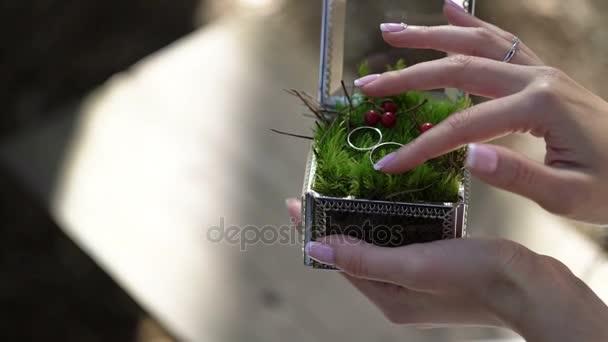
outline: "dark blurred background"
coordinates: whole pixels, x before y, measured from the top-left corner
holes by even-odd
[[[70,0],[0,0],[0,7],[0,114],[0,143],[29,129],[34,129],[62,115],[69,115],[62,108],[79,102],[83,96],[115,74],[126,69],[141,59],[194,30],[196,18],[201,0],[97,0],[90,1]],[[151,327],[147,316],[129,296],[62,232],[50,217],[48,210],[23,184],[23,180],[0,161],[0,341],[133,341],[139,338],[141,322],[159,338],[167,335],[160,330]]]
[[[231,5],[237,0],[88,0],[0,0],[0,146],[13,143],[15,138],[65,117],[67,127],[74,124],[74,113],[83,98],[114,75],[126,70],[141,59],[223,16],[232,16]],[[144,310],[74,242],[62,230],[51,218],[46,200],[49,192],[24,181],[31,173],[51,184],[57,170],[41,172],[35,169],[19,169],[0,156],[0,340],[125,341],[173,340],[172,335]],[[478,0],[477,15],[518,34],[550,64],[562,68],[578,81],[603,96],[608,96],[607,70],[608,32],[604,22],[608,4],[605,0],[584,0],[569,2],[554,0],[528,0],[502,1]],[[246,24],[267,35],[261,35],[246,46],[259,55],[256,46],[277,48],[271,57],[260,62],[258,69],[276,73],[264,76],[270,80],[279,79],[293,70],[292,61],[281,61],[283,42],[268,34],[274,28],[277,36],[295,39],[304,59],[316,58],[319,37],[320,0],[310,1],[285,0],[271,18]],[[262,290],[259,305],[276,313],[282,304],[281,289]],[[51,155],[63,149],[70,136],[66,135],[45,146],[41,153]],[[511,219],[498,212],[480,213],[479,222],[501,222]],[[341,332],[318,323],[314,330],[324,336],[342,336]],[[601,245],[604,240],[597,229],[585,228],[593,240]],[[263,272],[255,273],[252,265],[246,265],[246,277],[265,279]],[[288,84],[272,83],[275,88],[298,86],[294,75]],[[277,109],[272,123],[288,120]],[[514,139],[502,143],[516,147],[526,146]],[[289,157],[299,162],[302,155],[290,152]],[[311,278],[295,272],[288,277]],[[478,198],[484,199],[489,192],[482,190]],[[388,341],[401,335],[394,333],[383,341]],[[283,293],[286,303],[292,300],[288,293]],[[300,326],[295,320],[284,326]],[[293,305],[293,311],[300,313],[300,306]],[[293,265],[287,263],[284,269],[293,270]],[[266,149],[279,148],[273,142]],[[276,250],[269,257],[274,263]],[[293,63],[299,63],[292,51]],[[300,75],[311,71],[296,70]],[[262,114],[272,115],[263,107]],[[251,212],[260,211],[251,205]],[[275,320],[282,323],[283,315]],[[259,327],[249,327],[253,332]]]
[[[115,0],[99,1],[55,0],[23,0],[18,1],[2,0],[0,4],[0,37],[2,44],[0,51],[0,99],[3,104],[0,132],[2,137],[44,120],[59,106],[75,101],[114,74],[127,68],[143,57],[165,46],[180,37],[194,30],[197,10],[202,2],[198,0]]]

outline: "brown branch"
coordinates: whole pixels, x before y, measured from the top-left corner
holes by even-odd
[[[313,112],[318,119],[319,120],[325,123],[329,123],[329,120],[321,113],[319,108],[312,104],[311,105],[312,100],[308,99],[311,97],[309,95],[300,93],[299,91],[292,89],[290,90],[285,90],[287,93],[292,95],[298,97],[311,112]]]
[[[363,104],[367,104],[370,105],[376,109],[380,111],[383,111],[383,109],[382,107],[378,105],[374,102],[370,100],[367,100],[363,102]]]
[[[305,92],[301,91],[300,93],[307,98],[308,98],[309,101],[317,103],[316,102],[318,101],[315,99],[309,94]]]
[[[270,129],[271,131],[275,133],[292,137],[304,139],[309,140],[313,140],[314,138],[312,137],[300,135],[284,132],[273,129]]]
[[[417,110],[429,102],[427,101],[429,100],[425,99],[419,104],[403,112],[402,113],[406,114]]]
[[[390,193],[387,197],[387,199],[390,199],[404,195],[419,192],[424,191],[430,188],[438,183],[439,182],[435,182],[425,187],[418,189],[408,190],[391,194]]]
[[[343,89],[345,97],[347,98],[349,105],[349,110],[345,122],[346,120],[346,126],[348,131],[350,131],[351,127],[351,120],[352,112],[354,109],[353,103],[350,96],[345,83],[342,79],[341,81],[341,85]]]
[[[419,104],[407,110],[400,113],[401,114],[407,114],[415,112],[417,110],[426,104],[429,101],[426,99]],[[416,115],[412,113],[411,117],[417,126],[418,125],[420,128],[421,124],[416,117]]]
[[[353,108],[353,104],[351,98],[347,89],[344,81],[342,79],[341,83],[345,96],[347,99],[349,103],[351,109]]]

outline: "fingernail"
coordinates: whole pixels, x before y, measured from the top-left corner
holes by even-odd
[[[316,242],[310,242],[305,246],[305,250],[308,256],[316,261],[324,264],[330,266],[335,266],[335,257],[333,248],[330,246]]]
[[[452,6],[457,8],[458,9],[462,11],[465,11],[462,4],[457,2],[453,0],[445,0],[445,3]]]
[[[379,161],[374,165],[374,169],[377,171],[380,171],[384,169],[387,165],[391,163],[393,159],[397,156],[395,152],[389,154]]]
[[[354,81],[354,85],[357,87],[362,87],[376,80],[380,77],[380,74],[373,74],[358,79]]]
[[[496,151],[490,147],[483,145],[471,144],[468,148],[468,155],[466,163],[466,167],[472,171],[488,174],[494,173],[497,169],[498,165],[498,155]]]
[[[407,24],[403,23],[384,23],[380,25],[380,30],[383,32],[391,33],[404,31],[408,26]]]
[[[300,221],[300,214],[299,199],[293,198],[289,198],[285,200],[286,207],[292,223],[297,226],[299,226],[301,222]]]
[[[287,208],[291,208],[293,204],[296,204],[299,200],[300,199],[292,198],[289,198],[285,199],[285,204]]]

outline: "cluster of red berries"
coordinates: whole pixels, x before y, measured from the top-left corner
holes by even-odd
[[[379,124],[377,123],[382,123],[383,126],[387,128],[392,128],[396,125],[397,121],[397,113],[399,109],[397,104],[393,101],[386,101],[382,103],[381,108],[383,112],[382,114],[375,110],[369,110],[365,115],[365,121],[366,125],[371,126],[375,126]],[[425,123],[421,125],[420,124],[419,129],[420,133],[424,133],[433,128],[435,126],[431,123]]]
[[[398,111],[398,107],[396,103],[392,101],[384,101],[381,106],[383,112],[382,114],[375,110],[370,110],[366,113],[365,117],[365,121],[366,125],[371,126],[375,126],[379,124],[377,123],[382,123],[383,126],[387,128],[391,128],[395,126],[397,122],[397,117],[396,112]]]

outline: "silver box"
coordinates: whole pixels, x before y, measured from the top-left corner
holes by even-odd
[[[313,191],[316,165],[315,155],[311,152],[308,160],[302,198],[303,241],[307,243],[328,235],[343,234],[357,237],[377,245],[393,247],[466,236],[470,175],[464,171],[458,203],[410,203],[374,201],[363,199],[328,197]],[[376,1],[362,0],[324,0],[322,28],[319,96],[319,102],[328,107],[332,106],[340,89],[342,79],[350,85],[356,76],[356,62],[374,57],[376,65],[392,64],[399,57],[415,63],[442,57],[435,53],[416,50],[397,50],[385,47],[378,40],[380,36],[378,25],[382,22],[406,22],[410,24],[439,25],[443,17],[441,13],[443,0],[380,0]],[[319,269],[334,269],[311,259],[304,250],[304,264]],[[448,88],[442,95],[455,100],[467,94]],[[466,10],[473,14],[475,0],[460,0]]]

